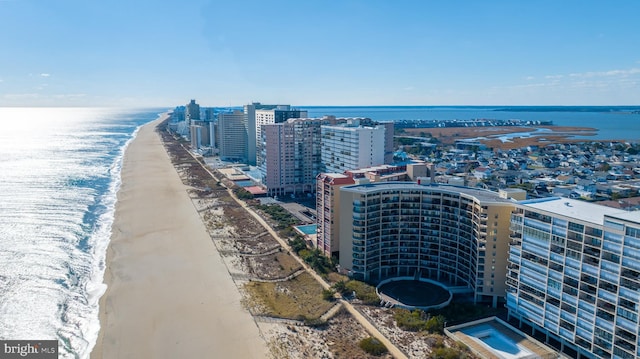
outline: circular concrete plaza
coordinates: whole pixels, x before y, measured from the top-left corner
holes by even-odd
[[[383,295],[391,298],[408,307],[425,308],[437,306],[446,302],[451,298],[451,293],[441,286],[432,283],[416,280],[402,279],[390,281],[382,284],[378,287],[378,292]]]

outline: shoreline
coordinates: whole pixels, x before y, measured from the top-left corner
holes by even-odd
[[[208,234],[204,225],[167,153],[155,128],[169,116],[165,112],[155,120],[140,127],[136,136],[125,150],[111,236],[106,255],[106,265],[103,282],[108,286],[99,303],[100,329],[97,340],[90,354],[90,358],[148,357],[161,358],[217,356],[226,357],[261,358],[268,356],[266,344],[252,316],[240,304],[241,296]]]

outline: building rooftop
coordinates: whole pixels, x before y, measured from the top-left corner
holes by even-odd
[[[615,214],[612,214],[609,216],[622,219],[626,221],[635,222],[640,224],[640,211],[621,211]]]
[[[322,173],[323,176],[333,178],[349,178],[349,176],[345,175],[346,174],[336,173]]]
[[[413,182],[381,182],[377,183],[346,186],[341,189],[343,190],[364,193],[373,191],[388,190],[409,190],[413,189],[418,190],[424,190],[427,188],[438,190],[464,194],[472,196],[478,200],[483,202],[500,203],[510,203],[515,205],[516,201],[509,199],[501,198],[497,192],[483,189],[460,186],[428,183],[420,184]]]
[[[521,201],[517,203],[524,206],[549,212],[557,215],[575,218],[584,221],[600,225],[604,224],[604,215],[640,222],[640,212],[630,212],[596,204],[567,198],[553,197],[548,198]]]

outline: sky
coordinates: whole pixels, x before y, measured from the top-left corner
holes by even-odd
[[[640,105],[640,1],[545,0],[527,1],[497,0],[444,0],[272,0],[180,0],[0,0],[0,106],[80,106],[171,107],[195,100],[202,106],[237,106],[252,102],[312,105]]]

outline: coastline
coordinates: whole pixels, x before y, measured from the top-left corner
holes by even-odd
[[[137,135],[127,148],[124,156],[111,238],[107,251],[104,279],[108,289],[100,299],[100,330],[96,344],[91,353],[91,358],[132,358],[145,357],[164,358],[187,357],[227,357],[260,358],[266,357],[266,345],[254,320],[240,303],[241,297],[186,190],[171,162],[155,129],[168,115],[164,114],[157,119],[141,127]]]

